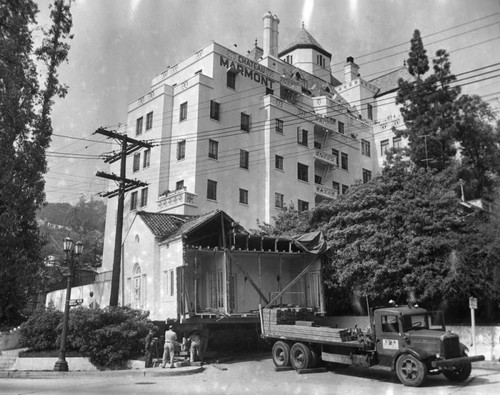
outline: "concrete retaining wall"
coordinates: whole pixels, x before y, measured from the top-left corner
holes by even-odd
[[[16,362],[10,370],[25,371],[54,371],[54,366],[58,358],[17,358]],[[69,371],[98,371],[99,369],[94,366],[87,358],[79,357],[67,357],[66,359]],[[144,362],[132,360],[129,363],[129,369],[144,369]]]

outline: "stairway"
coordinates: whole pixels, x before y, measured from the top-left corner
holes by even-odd
[[[0,351],[0,371],[3,370],[8,370],[12,369],[18,357],[19,352],[20,352],[26,349],[16,349],[14,350],[6,350]]]

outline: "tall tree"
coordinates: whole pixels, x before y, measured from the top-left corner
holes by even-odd
[[[471,199],[483,197],[492,198],[500,180],[500,129],[497,124],[496,132],[491,123],[494,117],[489,105],[476,95],[463,95],[457,100],[458,118],[456,124],[455,138],[460,144],[461,164],[458,176],[463,179],[467,199]]]
[[[445,50],[438,50],[433,61],[433,74],[423,79],[423,74],[428,70],[427,59],[418,31],[415,31],[408,63],[409,71],[417,78],[413,81],[399,80],[399,88],[396,103],[402,105],[401,112],[407,129],[395,132],[400,136],[407,137],[409,142],[409,156],[417,167],[434,168],[441,170],[449,166],[456,152],[453,138],[455,130],[456,109],[454,103],[460,93],[460,88],[450,86],[456,79],[450,70],[449,56]]]
[[[498,300],[499,295],[495,285],[495,275],[500,268],[498,252],[499,233],[490,231],[495,223],[498,228],[498,220],[491,225],[479,214],[465,210],[460,204],[455,192],[456,179],[451,168],[441,172],[409,167],[407,163],[400,162],[369,183],[352,186],[348,194],[329,204],[315,209],[311,217],[326,234],[331,253],[327,282],[331,287],[347,295],[363,297],[367,296],[378,301],[386,301],[393,298],[403,302],[410,298],[416,298],[430,306],[437,307],[444,300],[464,302],[470,295],[480,295],[483,299]]]
[[[36,277],[42,261],[40,254],[42,243],[36,221],[36,211],[45,201],[43,176],[47,168],[45,153],[50,141],[52,130],[50,115],[55,96],[64,96],[66,89],[58,82],[57,69],[66,59],[69,47],[65,42],[68,38],[72,23],[69,5],[65,5],[63,0],[55,0],[51,10],[52,28],[46,32],[41,46],[35,50],[31,30],[36,24],[37,6],[33,0],[7,1],[2,0],[0,8],[0,166],[2,170],[0,174],[0,249],[2,264],[0,270],[0,318],[9,318],[7,313],[21,309],[26,302],[30,292],[36,285]],[[39,77],[45,75],[45,86],[39,86]],[[37,67],[37,58],[43,66]]]
[[[420,31],[416,29],[413,36],[411,40],[411,48],[407,64],[408,64],[408,70],[410,74],[419,79],[429,70],[429,63],[427,55],[420,35]]]

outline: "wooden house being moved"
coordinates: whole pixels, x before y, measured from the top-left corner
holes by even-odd
[[[197,329],[208,328],[211,334],[221,331],[235,333],[240,329],[241,338],[249,338],[248,329],[256,339],[260,326],[259,307],[283,305],[311,307],[317,314],[323,314],[325,309],[321,268],[322,253],[327,248],[322,233],[306,234],[296,239],[285,237],[264,237],[252,235],[243,228],[223,211],[216,210],[204,215],[194,216],[138,211],[125,232],[122,247],[122,265],[120,287],[120,304],[149,311],[151,319],[162,327],[165,322],[175,322],[178,331],[185,333]],[[94,300],[101,306],[106,306],[107,297],[97,283],[80,292],[83,296],[92,292]],[[219,337],[228,339],[227,333]]]

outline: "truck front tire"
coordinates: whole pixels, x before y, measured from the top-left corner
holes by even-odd
[[[299,342],[294,344],[293,345],[290,352],[291,358],[291,363],[294,369],[304,369],[309,368],[311,361],[311,354],[310,350],[308,346]]]
[[[272,352],[272,358],[274,363],[276,367],[283,367],[290,366],[290,345],[287,343],[282,341],[278,341],[273,345]]]
[[[447,370],[443,370],[442,372],[445,377],[449,380],[453,382],[460,382],[464,381],[470,376],[472,368],[471,363],[467,363],[454,367],[453,369]]]
[[[427,366],[411,354],[402,354],[398,359],[396,363],[396,370],[399,380],[406,386],[410,386],[417,387],[423,384],[426,380],[428,371]]]

